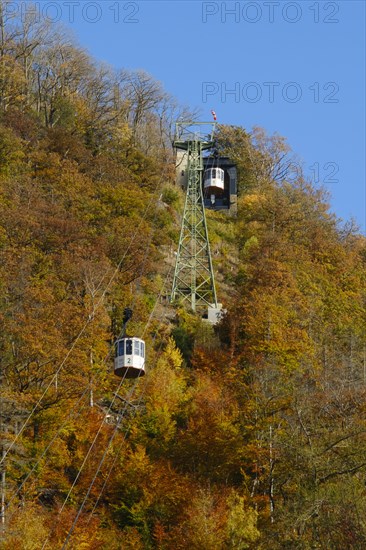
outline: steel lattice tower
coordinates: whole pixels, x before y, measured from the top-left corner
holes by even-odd
[[[192,311],[212,305],[217,306],[217,301],[214,277],[203,198],[202,185],[203,161],[202,152],[213,147],[213,135],[215,127],[215,123],[177,123],[174,145],[177,149],[182,149],[186,151],[187,163],[187,186],[185,203],[171,295],[171,300],[181,300],[189,303]],[[210,125],[210,134],[202,132]],[[192,127],[199,130],[192,131]]]

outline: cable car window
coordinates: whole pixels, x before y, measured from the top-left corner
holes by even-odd
[[[144,342],[141,342],[141,353],[142,357],[145,357],[145,346]]]
[[[117,355],[120,356],[124,355],[124,342],[125,341],[121,340],[118,342]]]
[[[130,339],[128,339],[124,342],[126,342],[126,355],[132,355],[132,340]]]
[[[136,355],[140,355],[140,347],[139,342],[140,341],[136,340],[134,342],[134,354]]]
[[[213,169],[212,172],[212,178],[216,178],[216,169]]]

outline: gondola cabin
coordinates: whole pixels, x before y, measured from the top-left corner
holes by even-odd
[[[217,156],[208,156],[203,158],[203,168],[204,168],[202,180],[204,205],[206,209],[221,210],[228,210],[231,215],[235,215],[237,211],[237,169],[235,164],[227,157]]]
[[[202,189],[203,193],[203,200],[205,208],[215,210],[225,210],[229,211],[230,215],[236,215],[237,211],[237,169],[236,164],[227,157],[212,155],[203,157]],[[176,161],[176,182],[178,186],[184,190],[187,190],[189,169],[187,151],[178,149]]]
[[[117,340],[115,344],[116,348],[116,352],[114,364],[114,372],[117,376],[127,378],[137,378],[145,374],[145,341],[135,337],[130,338],[126,337]]]
[[[204,189],[212,191],[219,190],[224,190],[224,170],[218,168],[211,168],[207,169],[204,173]]]

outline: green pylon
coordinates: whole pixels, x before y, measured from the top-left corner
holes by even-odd
[[[189,303],[193,311],[212,305],[217,306],[217,300],[205,211],[203,200],[202,185],[203,162],[202,151],[213,147],[213,134],[215,125],[210,123],[176,123],[176,138],[174,142],[174,147],[187,151],[187,183],[186,196],[174,276],[171,297],[171,301],[179,300]],[[209,124],[212,130],[208,135],[203,133],[201,129]],[[192,132],[192,126],[198,127],[199,131]]]

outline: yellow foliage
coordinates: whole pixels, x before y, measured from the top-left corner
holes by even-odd
[[[233,491],[227,500],[228,510],[228,515],[226,529],[227,536],[230,548],[237,550],[244,550],[251,547],[252,543],[256,542],[260,536],[260,533],[257,528],[258,513],[253,508],[249,507],[247,501]]]
[[[11,521],[7,524],[7,528],[1,544],[2,550],[13,550],[17,548],[24,550],[39,550],[47,538],[48,534],[48,529],[46,526],[46,515],[42,508],[33,504],[28,503],[25,507],[17,511],[12,511]]]

